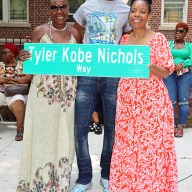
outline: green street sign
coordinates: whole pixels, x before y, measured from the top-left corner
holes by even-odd
[[[149,69],[147,66],[150,62],[150,46],[115,45],[93,44],[56,44],[34,43],[24,43],[24,49],[30,51],[32,55],[32,57],[23,63],[23,74],[51,74],[58,75],[81,76],[111,77],[119,77],[142,78],[149,78]]]

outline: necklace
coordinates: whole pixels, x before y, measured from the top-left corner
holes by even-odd
[[[66,26],[62,29],[56,29],[54,26],[53,28],[52,21],[49,21],[48,24],[50,27],[50,30],[49,31],[51,40],[53,40],[52,34],[52,30],[51,29],[52,29],[59,32],[65,31],[67,28],[68,27],[66,23]]]
[[[56,31],[65,31],[67,27],[67,25],[62,29],[57,29],[54,27],[53,26],[51,23],[51,28]]]
[[[107,23],[109,19],[108,14],[111,13],[111,12],[115,6],[116,5],[116,1],[114,0],[113,3],[114,1],[112,8],[109,10],[105,10],[103,5],[102,4],[101,0],[99,0],[101,7],[104,13],[106,13],[105,19]]]

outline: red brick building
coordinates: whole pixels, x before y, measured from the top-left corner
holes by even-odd
[[[0,44],[2,44],[6,41],[13,41],[19,45],[26,41],[26,37],[31,35],[33,28],[43,23],[48,22],[49,18],[48,5],[48,0],[0,0]],[[175,26],[179,21],[183,21],[187,23],[189,27],[189,32],[187,36],[186,40],[192,42],[192,0],[153,0],[152,9],[152,15],[151,19],[149,23],[149,28],[155,32],[159,31],[163,33],[168,39],[173,39],[173,38]],[[70,15],[69,22],[73,22],[73,14],[76,10],[85,0],[67,0],[70,4]],[[191,125],[192,117],[192,108],[190,117],[188,120],[188,125]],[[121,0],[127,4],[128,0]]]
[[[48,8],[48,0],[0,0],[0,42],[4,42],[6,38],[11,38],[21,39],[25,40],[26,36],[30,36],[32,31],[34,27],[43,23],[48,22],[49,17]],[[188,41],[192,41],[192,0],[153,0],[152,11],[152,17],[149,23],[149,27],[154,31],[159,31],[163,33],[169,39],[173,39],[173,31],[177,22],[182,21],[188,23],[190,30],[186,39]],[[72,22],[72,15],[75,11],[85,0],[69,0],[70,6],[70,17],[69,21]],[[126,3],[129,0],[121,0]]]

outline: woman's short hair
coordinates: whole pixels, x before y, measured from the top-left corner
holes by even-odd
[[[6,48],[10,50],[16,57],[19,53],[17,46],[13,43],[4,43],[3,45],[3,49],[7,49]]]
[[[178,28],[184,28],[182,29],[186,30],[187,33],[189,29],[187,24],[183,22],[179,22],[176,26],[176,30]]]

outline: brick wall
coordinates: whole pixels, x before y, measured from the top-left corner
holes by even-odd
[[[1,39],[6,38],[12,38],[25,39],[27,35],[28,36],[31,36],[31,31],[32,33],[33,28],[48,21],[49,17],[48,6],[48,1],[46,0],[29,0],[29,22],[31,26],[32,27],[0,27],[0,37]]]
[[[172,30],[159,30],[159,26],[161,25],[161,0],[153,0],[152,9],[152,15],[151,19],[149,23],[150,28],[154,31],[156,32],[159,31],[163,33],[169,40],[174,38],[174,34]],[[187,23],[189,27],[189,32],[186,38],[186,41],[192,42],[192,0],[188,0],[188,10]]]
[[[44,23],[48,22],[49,17],[48,6],[48,1],[46,0],[29,0],[29,22],[31,25],[31,27],[0,27],[0,38],[20,38],[24,39],[26,36],[30,36],[32,31],[34,27]],[[149,23],[151,29],[156,32],[159,31],[159,27],[161,23],[161,0],[153,0],[152,9],[152,18],[150,22]],[[188,20],[187,22],[189,26],[190,30],[187,36],[186,40],[192,42],[192,0],[188,0]],[[163,30],[159,32],[161,32],[169,39],[173,39],[173,31],[165,30]]]
[[[1,39],[8,38],[13,38],[24,39],[27,37],[25,36],[30,36],[33,29],[35,27],[41,24],[48,22],[49,17],[48,6],[48,1],[46,0],[29,0],[29,22],[31,25],[31,27],[0,27],[0,37]],[[152,11],[152,17],[149,23],[150,28],[155,32],[159,31],[159,27],[161,23],[161,0],[153,0]],[[189,27],[189,32],[186,38],[187,41],[192,41],[192,0],[188,0],[188,18],[187,22]],[[168,39],[173,39],[174,33],[173,35],[173,31],[165,30],[163,30],[159,32],[162,32],[167,38]],[[188,124],[192,126],[192,108],[191,106],[190,109],[190,114],[188,120]],[[192,97],[191,99],[191,105],[192,107]]]

